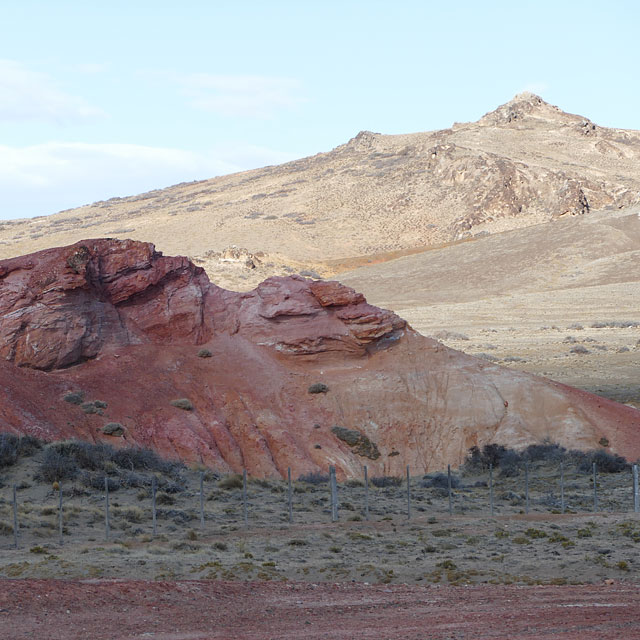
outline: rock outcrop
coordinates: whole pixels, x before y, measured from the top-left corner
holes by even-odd
[[[283,474],[290,465],[295,476],[335,465],[342,476],[358,474],[366,463],[373,474],[400,474],[407,463],[418,473],[461,462],[470,446],[494,442],[520,447],[547,438],[567,446],[593,448],[603,436],[612,450],[634,459],[640,455],[640,412],[544,379],[513,371],[461,354],[417,333],[395,314],[369,305],[361,294],[337,282],[315,281],[298,276],[270,278],[248,293],[234,293],[211,284],[203,270],[184,258],[161,256],[150,243],[94,239],[0,262],[0,430],[28,433],[47,439],[76,437],[96,441],[151,447],[168,456],[197,461],[223,471],[243,469],[260,476]]]

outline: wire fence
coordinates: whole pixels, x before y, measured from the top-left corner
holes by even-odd
[[[9,498],[0,502],[0,537],[7,540],[6,548],[14,548],[43,539],[56,540],[61,545],[71,541],[111,541],[122,538],[167,535],[186,529],[196,529],[213,535],[229,533],[241,527],[248,529],[291,525],[338,524],[342,521],[392,520],[397,517],[415,521],[434,515],[489,517],[537,514],[594,513],[602,512],[639,513],[638,465],[631,466],[631,473],[599,473],[595,462],[589,474],[561,465],[553,469],[543,466],[532,467],[527,463],[517,477],[503,477],[490,465],[485,471],[462,478],[451,472],[412,476],[408,465],[405,477],[370,477],[366,465],[361,479],[352,479],[339,483],[335,467],[331,466],[327,475],[310,474],[293,481],[290,467],[284,481],[249,478],[246,472],[221,478],[204,472],[192,473],[181,490],[170,493],[159,489],[157,477],[152,475],[150,490],[120,489],[114,493],[106,476],[102,492],[88,492],[71,483],[48,492],[40,499],[26,498],[27,492],[13,484]]]

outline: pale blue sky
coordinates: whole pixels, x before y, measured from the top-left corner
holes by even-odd
[[[0,219],[43,215],[86,203],[297,158],[332,149],[364,129],[390,134],[446,128],[456,121],[473,121],[524,89],[531,90],[565,110],[587,116],[600,125],[640,129],[639,46],[640,4],[629,0],[505,2],[331,1],[137,1],[120,2],[1,0],[0,9]]]

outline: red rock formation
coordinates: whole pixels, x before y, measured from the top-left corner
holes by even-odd
[[[299,277],[271,278],[249,293],[234,293],[212,285],[204,272],[184,258],[163,257],[152,245],[133,241],[93,240],[0,262],[0,429],[28,433],[48,439],[76,437],[110,442],[117,446],[142,445],[188,461],[199,461],[222,470],[247,468],[250,473],[265,476],[285,473],[290,465],[295,476],[334,464],[343,476],[358,474],[366,463],[373,474],[400,474],[407,463],[418,473],[461,462],[470,446],[492,442],[521,447],[547,437],[566,446],[592,448],[605,436],[612,450],[634,459],[640,455],[640,412],[593,395],[467,356],[417,334],[396,314],[368,305],[362,295],[336,282],[316,282]],[[355,430],[367,438],[373,446],[351,448],[333,426]],[[101,429],[110,421],[124,425],[124,437],[105,435]],[[188,398],[194,407],[187,411],[170,403],[179,398]],[[314,382],[328,386],[324,393],[308,393]],[[72,391],[82,394],[81,404],[70,403]],[[368,450],[380,452],[373,460],[361,455]],[[204,347],[212,357],[197,357]]]

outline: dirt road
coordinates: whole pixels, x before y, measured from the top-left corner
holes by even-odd
[[[460,587],[350,584],[264,583],[209,581],[187,581],[165,582],[92,580],[76,581],[46,580],[5,580],[0,582],[0,636],[6,640],[33,638],[55,640],[87,639],[100,640],[151,638],[158,640],[195,640],[216,639],[245,640],[294,638],[439,640],[545,638],[568,640],[601,640],[640,637],[640,587],[629,584],[527,587],[505,586],[480,586]]]

